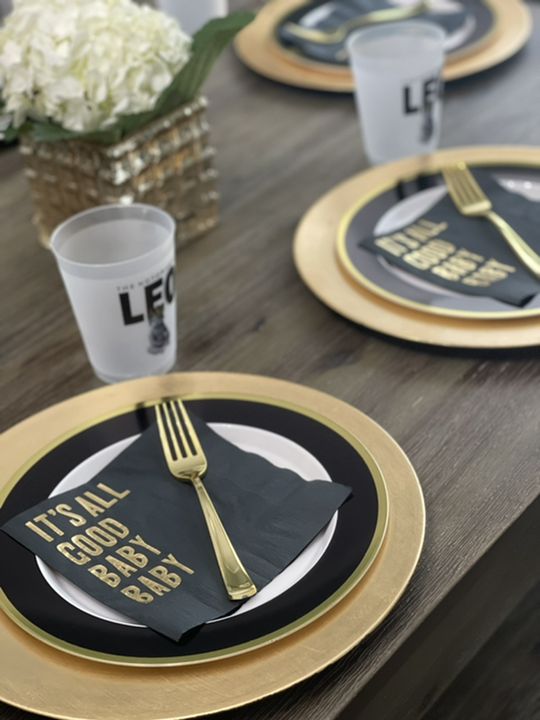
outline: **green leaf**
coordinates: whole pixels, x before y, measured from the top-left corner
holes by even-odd
[[[116,124],[110,128],[119,133],[119,137],[116,142],[133,132],[140,129],[156,118],[158,115],[155,108],[150,111],[136,114],[121,116],[117,124]]]
[[[88,133],[75,132],[66,129],[56,124],[44,121],[38,122],[37,121],[32,124],[32,135],[35,140],[41,142],[55,142],[65,140],[82,140],[90,142],[98,142],[108,144],[118,142],[121,138],[121,131],[117,125],[105,130]]]
[[[33,137],[36,141],[51,142],[62,140],[77,139],[78,133],[67,130],[56,124],[44,121],[34,121],[32,125],[32,133]]]
[[[16,140],[20,133],[20,128],[15,128],[11,126],[5,130],[1,139],[1,142],[6,143],[10,143]]]
[[[223,18],[217,18],[210,21],[199,31],[195,35],[193,40],[191,57],[189,61],[163,93],[156,106],[157,112],[161,115],[195,98],[209,74],[214,64],[222,52],[229,44],[238,32],[251,22],[255,17],[252,12],[234,12]]]

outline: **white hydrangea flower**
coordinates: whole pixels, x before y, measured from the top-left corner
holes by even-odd
[[[0,29],[0,89],[5,106],[2,111],[11,115],[14,126],[19,127],[27,118],[49,119],[72,131],[86,132],[105,128],[115,123],[119,115],[137,113],[152,110],[160,94],[190,59],[191,41],[174,19],[145,5],[140,6],[128,0],[14,0],[14,9]]]

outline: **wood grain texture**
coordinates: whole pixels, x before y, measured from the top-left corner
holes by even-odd
[[[222,226],[178,255],[179,370],[225,370],[266,374],[303,383],[336,395],[361,409],[385,427],[409,454],[424,487],[428,518],[427,543],[420,567],[399,607],[371,639],[326,672],[299,687],[229,717],[238,720],[288,719],[333,720],[345,712],[363,720],[362,698],[375,703],[373,687],[398,676],[397,661],[421,646],[439,607],[460,598],[482,596],[486,586],[473,574],[478,567],[487,576],[525,535],[519,519],[538,517],[540,450],[540,351],[487,353],[437,351],[397,342],[355,326],[321,305],[299,281],[291,260],[291,239],[302,213],[328,189],[366,166],[352,98],[299,91],[263,80],[243,67],[230,51],[222,60],[207,86],[213,135],[221,174]],[[90,370],[53,258],[37,246],[28,193],[16,150],[0,152],[0,284],[3,302],[0,316],[1,400],[0,428],[4,428],[55,402],[101,385]],[[447,87],[443,134],[443,146],[489,143],[539,144],[540,80],[540,30],[538,26],[527,49],[500,68]],[[427,708],[487,638],[486,632],[469,634],[468,652],[450,644],[446,663],[428,680],[411,670],[408,682],[416,689],[405,696],[399,716],[394,705],[378,719],[417,717],[419,692],[424,688]],[[503,580],[499,594],[492,595],[493,617],[510,610]],[[4,706],[0,708],[0,720],[21,720],[29,716]],[[540,4],[531,2],[534,19],[540,27]],[[452,632],[443,614],[439,621],[448,637]],[[254,7],[256,3],[237,0],[232,7]]]
[[[537,641],[540,636],[540,584],[533,589],[451,687],[427,714],[424,720],[461,720],[468,717],[477,720],[528,720],[540,717],[540,686],[538,679],[540,672],[540,648]]]

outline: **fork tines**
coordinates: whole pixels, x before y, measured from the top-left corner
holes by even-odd
[[[190,419],[182,402],[178,400],[168,400],[156,405],[156,415],[161,438],[166,439],[167,445],[174,460],[196,456],[202,452],[199,442]]]

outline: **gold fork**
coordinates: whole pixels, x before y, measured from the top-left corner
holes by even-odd
[[[172,475],[178,479],[192,484],[196,491],[206,522],[222,577],[229,596],[232,600],[244,600],[256,594],[257,589],[237,554],[202,481],[208,469],[207,459],[185,407],[180,400],[169,400],[155,406],[155,410],[161,442],[168,468]]]
[[[301,39],[321,44],[339,44],[354,30],[374,24],[405,20],[416,16],[429,10],[429,1],[422,0],[410,6],[390,8],[372,11],[350,20],[333,30],[320,30],[306,27],[298,23],[290,21],[284,24],[284,29]]]
[[[534,276],[540,279],[540,257],[506,221],[494,211],[491,203],[464,162],[460,162],[455,166],[443,169],[442,173],[452,200],[461,214],[470,217],[483,217],[493,223],[507,242],[515,254]]]

